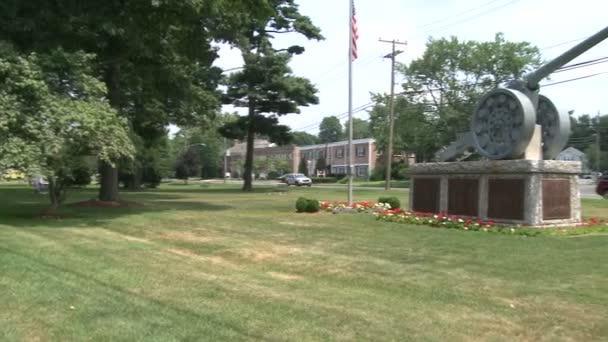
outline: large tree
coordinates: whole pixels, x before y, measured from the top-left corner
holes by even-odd
[[[0,168],[11,167],[26,169],[33,174],[43,175],[48,179],[51,209],[56,209],[65,197],[67,187],[77,179],[77,171],[83,164],[84,156],[95,156],[101,161],[109,163],[132,156],[133,147],[129,138],[126,120],[121,119],[104,98],[105,86],[95,78],[91,67],[93,56],[82,53],[69,53],[60,49],[52,50],[45,54],[21,54],[8,43],[0,41],[0,130]]]
[[[298,146],[301,146],[314,145],[318,143],[318,137],[312,134],[306,132],[296,131],[292,133],[293,139],[293,143]]]
[[[406,96],[398,96],[395,100],[394,135],[393,140],[394,148],[394,152],[405,151],[415,153],[419,161],[426,161],[430,159],[439,147],[438,142],[446,132],[435,129],[436,123],[434,117],[425,112],[424,104],[410,102]],[[376,140],[376,144],[378,151],[385,152],[388,143],[389,113],[389,99],[386,95],[374,94],[373,98],[376,104],[370,112],[370,127],[373,136]]]
[[[199,1],[166,0],[150,1],[129,1],[117,0],[99,1],[89,0],[77,1],[7,0],[0,3],[0,36],[11,41],[23,52],[46,52],[59,47],[69,51],[83,50],[96,56],[93,60],[96,77],[105,83],[107,91],[105,95],[112,107],[128,120],[133,133],[142,138],[144,143],[137,146],[140,153],[153,146],[166,135],[165,127],[170,123],[193,125],[215,112],[219,104],[216,90],[221,71],[211,66],[217,55],[212,40],[233,41],[236,34],[248,24],[260,10],[252,1],[238,0],[228,2],[219,0]],[[117,169],[113,163],[103,162],[101,169],[101,186],[99,197],[103,200],[115,200],[117,196]]]
[[[278,116],[300,112],[299,107],[318,103],[315,87],[305,78],[294,76],[288,64],[294,54],[300,54],[305,50],[300,46],[295,45],[277,49],[272,46],[273,37],[278,34],[297,33],[309,39],[322,40],[319,28],[313,25],[309,18],[301,14],[294,0],[273,0],[260,3],[259,15],[248,27],[237,45],[241,51],[244,62],[243,69],[226,77],[227,88],[223,103],[246,108],[248,113],[237,120],[222,127],[220,131],[226,138],[246,140],[246,154],[244,168],[244,177],[243,191],[252,191],[252,181],[254,138],[259,135],[267,137],[270,141],[280,144],[288,143],[292,138],[287,126],[278,124]]]
[[[369,138],[372,136],[369,121],[363,119],[353,118],[353,139],[360,139]],[[349,120],[347,120],[344,125],[345,138],[348,138],[350,129]]]
[[[328,143],[340,141],[344,139],[344,133],[342,125],[339,120],[336,116],[324,117],[319,127],[319,135],[318,133],[320,143]]]
[[[462,41],[455,37],[428,40],[424,55],[408,64],[400,64],[397,69],[405,79],[403,92],[397,99],[395,110],[395,148],[406,150],[425,155],[429,159],[429,149],[435,151],[454,140],[459,132],[468,130],[471,115],[478,100],[486,92],[514,78],[519,78],[540,65],[541,61],[539,49],[526,42],[508,42],[500,32],[493,41],[486,42],[470,41]],[[377,106],[372,111],[372,130],[379,141],[385,140],[388,113],[386,97],[376,96]]]

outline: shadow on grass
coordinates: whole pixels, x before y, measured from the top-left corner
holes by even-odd
[[[170,191],[157,189],[145,191],[129,192],[121,192],[121,199],[142,203],[141,206],[106,208],[99,208],[81,207],[70,205],[72,203],[94,199],[98,190],[90,188],[69,190],[67,202],[58,209],[58,214],[64,219],[42,219],[37,216],[49,207],[49,201],[46,195],[36,194],[30,189],[24,186],[20,187],[8,187],[0,186],[0,225],[20,227],[48,227],[59,228],[67,226],[95,226],[119,217],[149,213],[184,211],[193,211],[206,212],[225,210],[233,210],[234,206],[223,204],[217,204],[206,201],[204,195],[199,201],[197,197],[186,195],[192,193],[210,193],[194,189],[183,189],[179,191]]]

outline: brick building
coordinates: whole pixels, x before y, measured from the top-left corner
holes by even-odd
[[[348,158],[349,154],[348,145],[348,141],[340,141],[331,143],[305,146],[299,147],[300,153],[300,157],[309,161],[309,175],[316,169],[317,160],[321,157],[325,158],[325,162],[328,166],[331,174],[346,174],[348,167]],[[375,166],[378,157],[374,139],[358,139],[353,141],[354,160],[353,158],[354,174],[357,177],[369,177]]]
[[[309,174],[313,174],[316,168],[316,163],[320,157],[325,158],[326,165],[330,168],[330,173],[335,174],[346,174],[348,165],[348,141],[343,141],[323,144],[304,146],[299,147],[294,145],[277,146],[262,140],[256,140],[254,150],[254,158],[266,157],[287,160],[289,169],[284,172],[297,172],[299,164],[302,158],[306,159]],[[358,139],[353,141],[354,158],[353,163],[355,176],[364,178],[369,177],[375,166],[378,158],[376,147],[375,139]],[[238,144],[229,149],[230,153],[229,162],[229,171],[235,176],[239,171],[238,169],[242,163],[245,157],[245,144]]]

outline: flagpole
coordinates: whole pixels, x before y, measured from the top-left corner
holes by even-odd
[[[348,179],[348,205],[351,206],[353,202],[353,169],[352,171],[353,162],[352,144],[353,136],[352,103],[352,77],[353,45],[353,0],[349,0],[349,34],[348,69],[348,120],[349,124],[348,145],[348,169],[347,173]]]

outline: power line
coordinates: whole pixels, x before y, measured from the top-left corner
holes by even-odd
[[[572,40],[571,40],[553,45],[540,48],[538,49],[541,50],[545,50],[550,49],[568,44],[580,41],[585,39],[589,37],[587,36],[585,37],[580,38]]]
[[[602,57],[600,58],[599,58],[583,62],[567,65],[562,67],[558,69],[553,73],[555,73],[573,70],[584,67],[587,67],[593,65],[600,64],[608,62],[608,57]]]
[[[521,0],[512,0],[508,2],[499,6],[494,7],[470,17],[461,20],[436,28],[426,31],[425,34],[426,34],[443,30],[452,26],[468,22],[473,20],[490,13],[498,10],[513,4],[520,1]]]
[[[417,29],[420,29],[425,27],[432,26],[432,25],[446,21],[452,18],[456,18],[487,6],[491,4],[503,0],[492,0],[476,7],[467,10],[451,16],[446,17],[442,19],[417,27]]]
[[[602,72],[584,76],[565,80],[541,85],[541,87],[547,87],[560,84],[567,83],[580,80],[597,76],[604,74],[608,74],[608,71]],[[401,95],[405,95],[420,94],[443,90],[443,88],[429,88],[429,89],[406,91],[401,92],[396,94],[397,96]],[[365,104],[361,105],[353,110],[353,114],[358,113],[368,108],[372,107],[376,105],[376,101],[372,101]],[[305,132],[310,131],[316,129],[321,122],[317,122],[312,124],[307,125],[293,131],[301,131]],[[454,87],[455,89],[459,89],[461,90],[470,87],[472,87],[483,84],[482,82],[465,84],[464,84],[459,87]],[[343,119],[349,114],[347,112],[336,115],[332,115],[339,119]],[[603,126],[601,129],[605,129]]]
[[[546,87],[560,84],[565,83],[571,82],[579,80],[593,77],[598,76],[603,74],[607,74],[608,72],[599,72],[601,73],[597,73],[580,77],[575,78],[562,81],[545,84],[541,85],[541,87]]]

